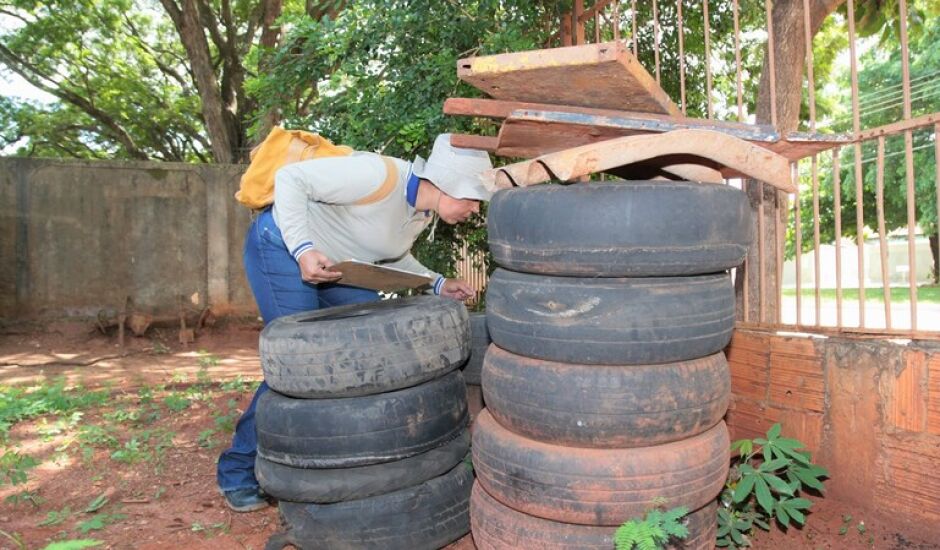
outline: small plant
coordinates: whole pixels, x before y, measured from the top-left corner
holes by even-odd
[[[76,525],[76,529],[84,535],[90,531],[103,529],[108,525],[115,523],[128,517],[124,514],[120,514],[114,513],[110,514],[106,513],[100,513],[94,515],[91,519],[79,522]]]
[[[0,441],[6,441],[10,428],[18,422],[49,414],[65,415],[77,410],[104,404],[111,397],[108,390],[90,392],[80,387],[68,389],[64,378],[58,378],[53,382],[30,388],[0,386]]]
[[[650,510],[642,520],[634,519],[624,523],[615,531],[614,540],[616,550],[654,550],[664,548],[671,541],[675,539],[685,539],[689,533],[688,529],[681,519],[688,514],[688,509],[684,507],[679,507],[666,511],[657,508]]]
[[[101,546],[105,541],[90,539],[69,539],[71,540],[60,541],[51,543],[42,549],[45,550],[82,550],[86,548]]]
[[[125,443],[123,447],[115,451],[111,455],[111,459],[128,464],[133,464],[149,458],[149,454],[146,449],[146,447],[137,437],[133,437]]]
[[[223,382],[220,385],[220,389],[227,392],[232,391],[242,393],[246,392],[250,389],[253,390],[253,384],[242,377],[242,375],[238,375],[234,379]]]
[[[71,516],[72,514],[70,507],[66,506],[60,510],[52,510],[48,512],[45,519],[38,523],[39,527],[58,525]]]
[[[12,494],[6,497],[3,501],[16,508],[21,503],[28,502],[35,507],[38,507],[44,503],[45,499],[40,496],[36,493],[28,490],[25,490],[18,493]]]
[[[188,408],[191,404],[191,400],[188,398],[176,393],[172,393],[164,398],[164,403],[172,412],[180,412]]]
[[[14,451],[6,451],[0,458],[0,486],[6,483],[12,485],[25,484],[28,478],[27,472],[31,469],[39,465],[39,461],[28,455],[18,453]]]
[[[737,454],[726,486],[721,495],[718,516],[717,547],[741,547],[750,545],[749,535],[755,526],[768,531],[773,520],[785,528],[792,523],[804,525],[806,512],[813,503],[798,495],[808,488],[822,492],[824,488],[821,478],[829,476],[826,469],[812,463],[810,453],[801,450],[806,446],[798,440],[781,437],[781,424],[774,424],[768,431],[765,438],[735,441],[731,447],[732,452]]]

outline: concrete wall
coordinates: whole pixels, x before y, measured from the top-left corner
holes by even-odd
[[[241,252],[245,230],[250,220],[249,211],[233,200],[243,166],[199,165],[139,162],[104,162],[0,158],[0,319],[20,319],[41,316],[94,316],[101,309],[118,309],[130,295],[139,309],[159,314],[176,312],[180,294],[196,306],[210,305],[218,313],[249,313],[256,309],[242,269]]]
[[[827,483],[827,494],[865,509],[886,511],[932,538],[940,540],[940,381],[940,343],[895,341],[874,339],[781,336],[772,333],[737,330],[727,351],[732,374],[733,402],[727,418],[734,438],[750,438],[764,433],[774,422],[781,422],[785,435],[802,440],[818,462],[830,469],[831,477]]]

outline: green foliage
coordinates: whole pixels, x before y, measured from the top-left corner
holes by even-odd
[[[66,506],[60,510],[51,510],[47,512],[46,518],[36,525],[40,527],[58,525],[73,515],[70,507]]]
[[[108,525],[119,522],[127,517],[125,514],[111,513],[100,513],[87,520],[76,523],[76,529],[83,534],[85,534],[91,531],[104,529]]]
[[[88,548],[100,546],[104,544],[104,541],[92,539],[70,539],[72,540],[60,541],[51,543],[42,550],[81,550]]]
[[[188,408],[191,404],[191,400],[188,398],[178,394],[173,393],[164,398],[164,403],[172,412],[180,412]]]
[[[39,465],[39,461],[31,456],[19,453],[11,450],[5,452],[0,458],[0,487],[4,484],[17,485],[26,483],[27,479],[27,472],[31,469]]]
[[[133,437],[126,442],[123,447],[115,451],[111,455],[111,459],[128,464],[133,464],[146,459],[149,457],[145,444],[140,441],[137,437]]]
[[[729,479],[721,495],[718,516],[717,547],[741,547],[750,545],[749,534],[755,526],[768,531],[771,519],[786,529],[791,523],[804,525],[807,511],[813,503],[800,496],[800,492],[810,489],[821,493],[824,489],[822,478],[829,476],[826,469],[812,463],[810,453],[801,450],[806,446],[798,440],[781,437],[781,424],[775,424],[768,431],[765,438],[735,441],[730,448],[735,456]]]
[[[33,387],[18,387],[0,386],[0,441],[5,441],[10,428],[18,422],[49,414],[66,415],[75,411],[104,404],[109,398],[109,392],[105,390],[91,392],[79,387],[67,388],[64,378],[59,378],[50,383],[46,383]]]
[[[85,513],[92,513],[97,511],[106,505],[109,501],[109,499],[105,493],[102,493],[88,504],[85,509],[81,510]]]
[[[622,524],[615,533],[614,539],[616,550],[654,550],[664,548],[671,540],[684,539],[689,535],[688,529],[682,520],[688,513],[688,509],[684,507],[678,507],[667,511],[656,509],[650,510],[643,519],[633,519]]]

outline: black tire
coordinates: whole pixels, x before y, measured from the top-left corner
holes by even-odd
[[[692,437],[716,425],[723,417],[728,407],[731,391],[729,366],[722,352],[687,361],[657,365],[625,366],[582,365],[533,359],[511,353],[492,345],[486,355],[483,370],[483,390],[488,410],[499,423],[513,432],[535,440],[556,445],[597,448],[619,448],[658,445]]]
[[[507,506],[524,513],[564,523],[616,526],[629,518],[640,517],[657,505],[670,509],[680,505],[695,510],[715,500],[727,481],[730,457],[728,429],[723,422],[697,436],[663,445],[626,449],[593,449],[556,446],[526,438],[501,427],[485,409],[478,417],[474,426],[472,446],[473,464],[480,483],[487,493]]]
[[[544,550],[610,550],[614,548],[614,537],[617,527],[576,525],[549,520],[521,513],[504,505],[489,495],[477,482],[473,488],[470,507],[471,521],[474,541],[478,550],[515,550],[525,548]],[[667,546],[667,550],[710,550],[714,548],[717,525],[717,502],[713,502],[698,510],[690,512],[683,520],[690,534],[682,541],[675,541]],[[623,518],[627,521],[638,518]]]
[[[258,400],[256,418],[259,456],[275,463],[304,468],[347,468],[400,460],[435,448],[457,437],[465,428],[468,418],[465,383],[458,370],[437,379],[412,387],[382,394],[350,398],[326,399],[296,399],[271,391],[265,392]]]
[[[413,386],[442,375],[460,366],[469,355],[469,327],[467,310],[460,302],[432,296],[417,297],[349,305],[281,317],[269,324],[261,333],[259,348],[265,380],[271,388],[283,394],[301,398],[324,398],[368,395]]]
[[[286,532],[279,536],[279,549],[286,541],[303,550],[321,550],[368,549],[395,550],[434,549],[442,547],[460,538],[470,530],[469,503],[473,474],[470,466],[462,463],[445,474],[415,486],[397,491],[364,499],[332,504],[310,504],[283,502],[279,505],[281,516],[287,527]]]
[[[481,385],[481,371],[486,351],[491,342],[486,325],[486,314],[482,313],[472,313],[469,318],[471,339],[470,351],[470,355],[462,370],[467,384]]]
[[[746,195],[738,189],[725,185],[664,181],[620,182],[550,185],[500,191],[493,198],[487,210],[489,248],[499,266],[516,271],[571,276],[631,277],[690,275],[723,271],[742,264],[751,240],[750,206]]]
[[[498,269],[489,280],[486,297],[488,330],[493,342],[502,348],[524,356],[569,363],[615,365],[653,364],[680,361],[706,356],[721,350],[729,343],[735,322],[734,293],[729,273],[685,277],[598,279],[525,274]]]
[[[332,503],[359,499],[395,491],[416,485],[445,473],[466,458],[470,445],[470,433],[465,430],[453,440],[439,447],[414,456],[391,462],[351,468],[313,469],[291,467],[269,461],[261,457],[256,457],[255,474],[261,488],[269,495],[281,501],[312,503]]]

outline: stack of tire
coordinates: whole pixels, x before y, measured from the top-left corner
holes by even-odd
[[[745,195],[733,187],[686,182],[646,181],[592,183],[505,190],[496,194],[487,211],[490,248],[499,268],[490,279],[487,291],[487,326],[493,342],[486,354],[481,377],[486,407],[474,426],[472,452],[477,479],[471,500],[472,535],[479,549],[537,548],[542,549],[614,548],[613,535],[622,522],[643,517],[652,509],[686,506],[689,535],[676,548],[712,548],[715,542],[716,499],[726,480],[729,464],[729,434],[723,419],[730,399],[730,372],[722,350],[730,340],[735,318],[733,285],[728,270],[742,262],[750,241],[750,209]]]
[[[491,341],[487,330],[485,313],[481,312],[470,313],[470,356],[462,368],[462,372],[467,386],[468,406],[471,418],[471,425],[483,407],[483,401],[481,385],[481,375],[484,358]]]
[[[461,303],[429,296],[409,298],[338,307],[284,317],[271,323],[262,331],[259,348],[265,379],[271,389],[259,398],[256,416],[258,451],[255,472],[262,490],[278,499],[283,528],[268,541],[269,550],[290,544],[302,549],[374,548],[379,549],[438,549],[469,532],[469,498],[474,474],[467,458],[470,444],[465,383],[459,369],[469,355],[468,313]]]

